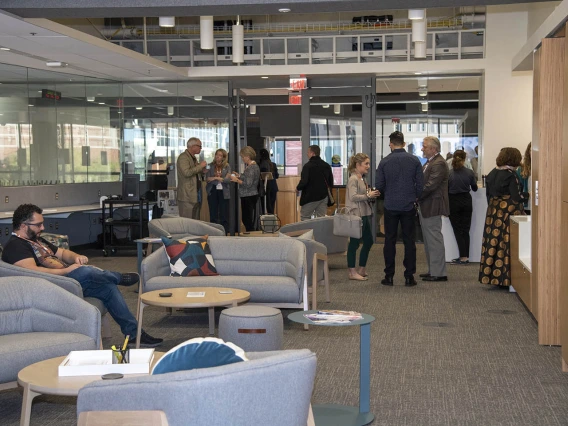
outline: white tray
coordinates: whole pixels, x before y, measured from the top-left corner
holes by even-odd
[[[113,364],[114,355],[112,350],[72,351],[69,354],[58,367],[58,376],[65,376],[101,375],[111,373],[134,374],[149,374],[151,365],[154,357],[154,349],[129,349],[130,364]]]

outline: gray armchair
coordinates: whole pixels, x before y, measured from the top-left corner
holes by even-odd
[[[52,283],[40,278],[20,277],[5,277],[0,279],[0,384],[4,384],[0,389],[14,386],[19,371],[24,367],[43,360],[66,355],[73,350],[97,350],[100,346],[100,313],[95,307],[76,296]]]
[[[15,265],[10,264],[0,260],[0,277],[14,277],[18,276],[34,278],[42,278],[58,286],[89,303],[98,309],[101,315],[102,320],[102,337],[111,337],[110,324],[110,316],[106,308],[101,300],[91,297],[83,298],[82,288],[78,281],[68,277],[55,275],[23,268]]]
[[[170,218],[153,219],[148,224],[149,236],[156,238],[162,236],[177,239],[189,236],[202,236],[206,234],[210,236],[226,236],[225,231],[222,225],[181,217],[174,217]]]
[[[282,426],[298,426],[307,424],[316,369],[316,356],[309,349],[284,351],[247,353],[248,361],[218,367],[177,372],[151,376],[143,376],[111,381],[96,381],[79,390],[77,405],[77,414],[92,411],[117,411],[160,410],[165,412],[169,426],[203,425],[214,426],[244,426],[259,425]]]
[[[347,252],[348,243],[348,237],[335,236],[333,233],[333,216],[327,216],[285,225],[280,229],[280,232],[284,233],[293,231],[314,229],[314,239],[318,242],[326,246],[328,255]]]

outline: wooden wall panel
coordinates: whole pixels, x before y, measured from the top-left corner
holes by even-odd
[[[296,193],[296,187],[300,180],[300,176],[283,176],[278,179],[278,186],[279,190],[277,195],[275,211],[281,221],[281,225],[285,225],[290,223],[294,223],[300,221],[299,208],[299,198]]]
[[[563,278],[561,282],[560,293],[560,339],[562,347],[562,368],[564,372],[568,372],[568,283],[566,277],[568,277],[568,262],[564,261],[561,266],[562,268],[561,273]],[[562,239],[567,242],[568,236],[568,202],[562,202]]]
[[[539,343],[547,345],[560,345],[559,318],[559,293],[561,277],[561,233],[557,231],[561,222],[561,180],[563,124],[564,72],[564,37],[554,39],[543,39],[541,47],[535,56],[535,63],[539,62],[534,74],[536,88],[534,107],[537,111],[537,128],[536,151],[537,175],[533,177],[533,182],[538,184],[538,203],[535,214],[533,228],[537,250],[533,255],[533,265],[537,266],[537,270],[533,272],[533,279],[536,278],[537,298],[537,310],[536,314],[539,330]]]

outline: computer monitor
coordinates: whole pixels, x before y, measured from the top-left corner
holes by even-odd
[[[122,187],[122,199],[128,201],[140,201],[140,174],[123,174]]]

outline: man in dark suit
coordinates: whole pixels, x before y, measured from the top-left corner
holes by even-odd
[[[438,138],[429,136],[423,139],[422,153],[427,160],[423,167],[424,179],[424,187],[419,200],[419,212],[424,241],[425,252],[428,264],[428,273],[420,275],[424,281],[447,281],[444,240],[441,230],[442,226],[442,216],[449,216],[448,184],[449,170],[446,162],[440,154],[440,142]]]
[[[402,230],[404,246],[405,286],[413,286],[417,284],[414,278],[416,270],[415,219],[416,215],[415,202],[421,194],[423,186],[423,178],[422,165],[416,156],[404,151],[404,135],[397,130],[389,135],[390,141],[391,154],[382,159],[378,167],[376,175],[376,187],[384,197],[384,217],[385,239],[384,248],[385,270],[385,278],[380,282],[384,285],[392,286],[395,268],[396,245],[399,222]]]

